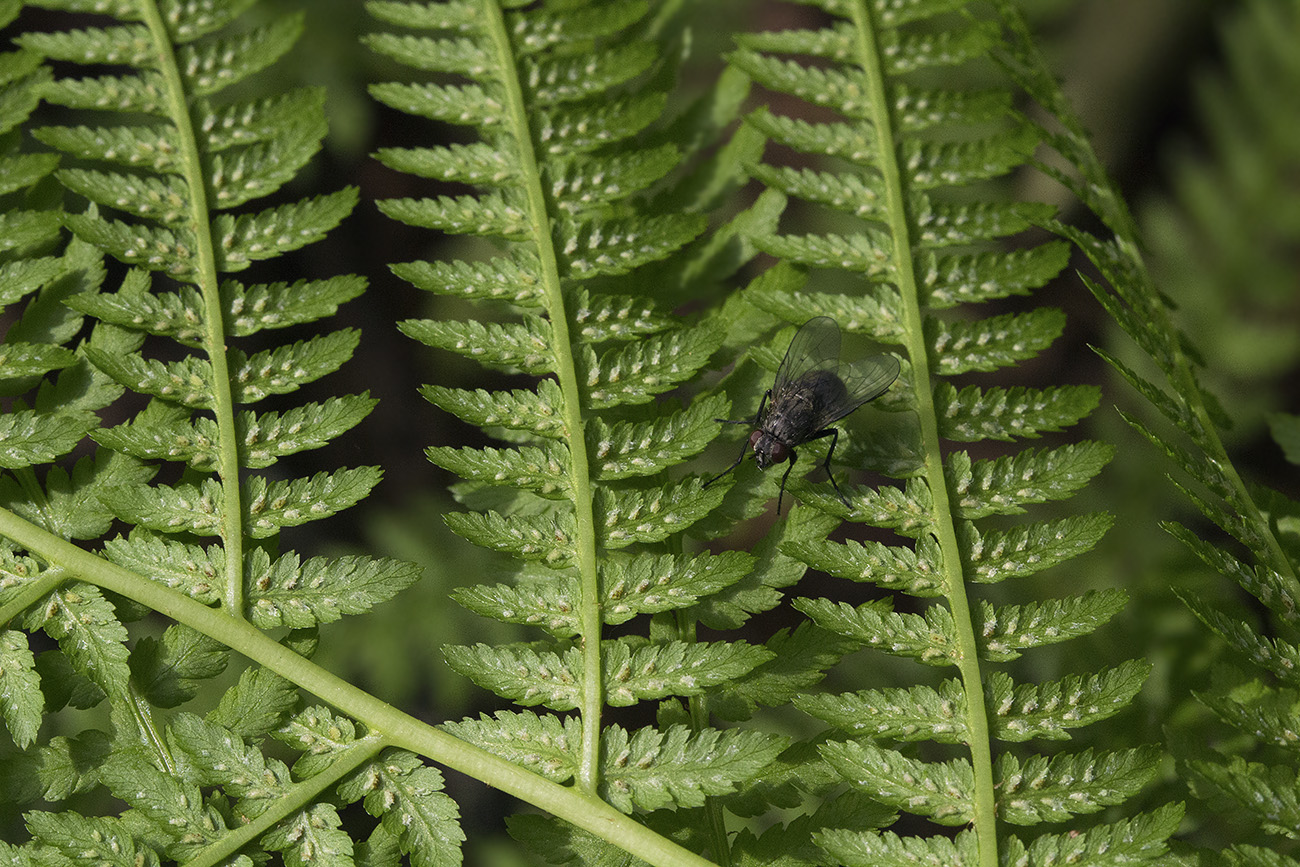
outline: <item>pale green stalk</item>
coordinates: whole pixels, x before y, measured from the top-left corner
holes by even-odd
[[[974,780],[972,826],[978,838],[980,865],[995,867],[998,863],[996,808],[989,723],[985,706],[977,637],[966,590],[952,507],[945,476],[918,289],[912,262],[912,246],[906,212],[906,195],[900,174],[883,66],[875,36],[877,29],[864,1],[853,4],[858,60],[867,82],[870,122],[876,138],[876,152],[882,156],[878,168],[882,175],[889,234],[893,241],[892,259],[897,265],[897,284],[902,301],[905,344],[910,363],[925,461],[924,475],[932,497],[933,530],[941,550],[946,593],[957,635],[959,655],[957,666],[966,698],[966,729]]]
[[[506,114],[519,155],[533,238],[540,260],[540,269],[549,317],[556,378],[564,397],[564,418],[568,439],[570,489],[574,508],[576,563],[581,583],[579,618],[583,662],[580,712],[583,730],[583,744],[577,772],[578,785],[594,796],[600,783],[599,762],[603,701],[600,590],[590,465],[587,452],[581,394],[551,228],[550,215],[542,185],[542,174],[532,143],[528,111],[517,76],[508,75],[504,77]],[[484,17],[502,69],[517,69],[502,11],[493,0],[483,0]]]
[[[195,263],[193,279],[203,298],[203,346],[211,367],[212,408],[218,429],[217,473],[222,487],[221,539],[225,550],[223,607],[234,617],[244,617],[243,556],[243,511],[240,486],[240,469],[223,313],[202,160],[188,106],[187,97],[174,49],[160,10],[155,2],[142,2],[140,6],[141,14],[158,51],[157,70],[162,77],[169,118],[173,121],[179,150],[176,160],[185,181],[190,208],[188,223],[193,234]]]
[[[706,867],[711,863],[661,836],[581,789],[558,785],[442,731],[403,712],[293,652],[243,620],[235,618],[109,562],[0,508],[0,533],[47,562],[61,564],[68,575],[122,595],[209,636],[276,673],[376,732],[388,742],[426,757],[530,803],[631,853],[657,867]]]

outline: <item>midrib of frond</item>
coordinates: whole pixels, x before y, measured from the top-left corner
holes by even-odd
[[[205,183],[199,149],[174,48],[157,2],[140,2],[141,14],[159,52],[159,71],[165,83],[169,115],[176,128],[181,152],[180,164],[188,191],[191,224],[197,248],[195,278],[204,303],[204,349],[212,369],[213,411],[219,433],[219,445],[217,473],[221,481],[223,499],[221,536],[225,554],[225,567],[223,605],[230,616],[242,618],[244,613],[243,532],[240,478],[234,403],[230,381],[223,314]]]
[[[889,228],[905,322],[904,337],[911,367],[925,461],[925,475],[931,494],[936,524],[933,528],[942,552],[946,591],[961,650],[958,667],[966,699],[966,721],[974,780],[973,825],[979,841],[980,864],[997,865],[996,806],[990,736],[976,640],[976,632],[966,592],[958,542],[944,471],[919,294],[911,251],[912,244],[906,212],[906,194],[897,159],[888,158],[896,153],[893,121],[880,51],[879,32],[866,0],[858,0],[852,7],[859,63],[868,87],[869,120],[876,138],[876,152],[882,156],[879,167],[886,193]]]
[[[600,734],[603,691],[600,647],[602,622],[598,601],[600,597],[592,490],[580,391],[558,265],[542,181],[542,176],[534,148],[523,92],[517,75],[502,76],[506,92],[507,113],[523,164],[529,217],[537,252],[555,353],[556,377],[564,398],[564,419],[568,433],[569,469],[576,528],[576,561],[581,581],[580,624],[583,663],[581,712],[583,740],[577,778],[578,785],[594,797],[599,783]],[[502,69],[517,70],[503,13],[494,0],[482,0],[484,19]]]

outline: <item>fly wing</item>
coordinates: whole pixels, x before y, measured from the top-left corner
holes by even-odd
[[[864,358],[839,368],[838,374],[844,386],[844,392],[839,398],[823,408],[815,424],[815,429],[821,429],[846,416],[864,404],[882,395],[898,377],[900,370],[900,362],[895,356],[882,354]]]
[[[773,398],[777,399],[795,383],[812,371],[823,370],[834,373],[838,370],[841,341],[840,328],[833,318],[823,316],[808,320],[796,333],[776,373],[773,388]]]

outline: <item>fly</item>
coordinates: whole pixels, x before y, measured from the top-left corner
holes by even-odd
[[[764,395],[755,419],[738,421],[719,418],[714,421],[730,424],[747,424],[755,428],[742,447],[740,455],[725,471],[704,483],[706,487],[729,473],[741,463],[748,448],[752,448],[760,471],[785,460],[789,463],[782,478],[777,510],[779,516],[786,482],[796,460],[796,446],[829,436],[832,440],[823,464],[829,476],[831,459],[838,439],[838,429],[830,426],[888,390],[899,374],[900,364],[895,356],[881,354],[868,357],[847,365],[840,365],[841,334],[838,324],[831,317],[817,317],[808,321],[797,331],[776,373],[773,385]],[[831,475],[830,480],[841,500],[850,505]]]

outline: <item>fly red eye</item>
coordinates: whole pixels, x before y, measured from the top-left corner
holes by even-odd
[[[774,440],[770,449],[770,458],[772,464],[783,462],[789,458],[790,450],[786,444],[779,441]]]
[[[754,430],[749,437],[749,444],[751,449],[756,449],[761,438],[764,436],[762,430]]]

